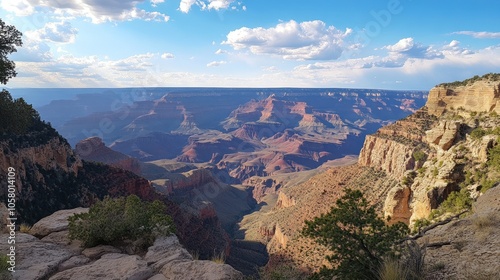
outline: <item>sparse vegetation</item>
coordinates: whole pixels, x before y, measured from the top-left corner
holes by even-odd
[[[471,138],[475,140],[480,139],[487,134],[486,130],[480,127],[473,129],[470,134]]]
[[[500,223],[498,215],[494,212],[493,212],[488,213],[488,214],[477,217],[473,222],[474,226],[479,230],[489,227],[494,227],[498,225]]]
[[[0,254],[0,280],[8,280],[12,279],[12,276],[8,269],[10,266],[8,263],[9,259],[7,255],[2,254],[1,256]]]
[[[464,210],[471,209],[473,200],[470,197],[469,191],[465,189],[460,189],[462,190],[450,193],[445,201],[439,205],[439,207],[431,212],[430,218],[431,220],[442,215],[446,213],[458,213]]]
[[[30,229],[31,231],[32,226],[28,224],[24,223],[23,222],[20,226],[19,231],[23,233],[29,233]]]
[[[397,259],[393,258],[388,258],[390,259],[385,260],[381,266],[378,272],[378,278],[376,279],[383,280],[396,280],[407,279],[408,275],[408,273],[406,269]]]
[[[431,221],[427,219],[423,218],[421,219],[417,219],[413,224],[412,232],[415,233],[416,233],[422,228],[430,225],[431,223]]]
[[[262,280],[300,280],[306,278],[306,274],[302,271],[301,271],[296,267],[291,265],[283,264],[278,265],[278,266],[270,268],[262,268],[259,272],[259,279]]]
[[[420,150],[413,152],[413,154],[412,155],[416,162],[417,161],[424,161],[426,158],[427,157],[426,153]]]
[[[165,214],[165,206],[161,201],[147,202],[141,201],[139,197],[132,195],[126,198],[122,197],[113,199],[107,197],[103,200],[91,206],[88,213],[76,214],[69,218],[69,235],[70,239],[77,239],[82,241],[84,247],[92,247],[101,244],[108,244],[115,245],[128,240],[133,242],[137,241],[141,242],[144,247],[150,246],[156,236],[163,235],[170,235],[174,230],[174,226],[171,217]]]
[[[489,73],[482,76],[477,75],[471,78],[461,81],[457,81],[449,83],[445,83],[439,84],[439,86],[450,87],[466,86],[470,84],[472,84],[477,81],[483,80],[498,81],[500,80],[500,73]]]
[[[358,190],[346,189],[344,196],[337,200],[336,205],[332,207],[329,213],[320,216],[311,221],[307,221],[302,231],[303,236],[314,238],[318,243],[327,247],[331,250],[332,254],[325,257],[332,264],[333,268],[324,267],[317,273],[313,275],[313,279],[330,279],[335,276],[344,279],[375,279],[380,265],[384,259],[395,255],[394,243],[408,233],[408,229],[405,224],[399,223],[389,226],[376,214],[375,207],[369,205],[362,192]]]
[[[211,259],[211,261],[212,261],[218,264],[224,264],[226,260],[226,256],[225,256],[224,252],[219,252],[221,253],[214,253],[214,254]]]
[[[402,180],[402,185],[405,186],[411,186],[413,184],[414,180],[417,175],[418,174],[414,171],[412,171],[408,173],[406,177],[405,175]]]
[[[433,264],[430,269],[432,271],[437,271],[445,269],[446,265],[444,264],[446,263],[440,262]]]

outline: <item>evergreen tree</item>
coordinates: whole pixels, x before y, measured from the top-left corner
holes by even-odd
[[[20,46],[23,44],[21,39],[22,33],[15,28],[14,26],[8,25],[2,20],[0,18],[0,83],[6,84],[10,78],[15,77],[17,73],[15,71],[15,63],[6,57],[12,53],[17,51],[16,46]]]
[[[303,236],[314,238],[316,242],[327,247],[334,254],[324,257],[332,264],[332,268],[323,267],[320,272],[313,275],[312,279],[331,279],[335,277],[339,279],[353,279],[357,280],[377,278],[377,270],[382,263],[384,258],[394,253],[394,243],[404,237],[408,232],[408,227],[401,222],[390,226],[377,216],[374,206],[370,206],[360,190],[346,189],[344,196],[337,200],[336,205],[332,207],[329,213],[317,217],[311,221],[307,221],[302,231]]]

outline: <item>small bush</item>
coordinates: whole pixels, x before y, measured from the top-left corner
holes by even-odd
[[[415,160],[416,161],[421,161],[425,160],[427,156],[424,152],[419,150],[420,151],[415,151],[412,156]]]
[[[131,196],[112,199],[108,197],[92,206],[90,208],[88,213],[76,214],[69,218],[69,235],[70,239],[77,239],[82,241],[84,247],[92,247],[101,244],[117,245],[124,241],[135,241],[144,240],[143,247],[151,245],[155,237],[161,235],[170,235],[174,230],[174,226],[171,217],[165,214],[165,206],[161,201],[147,202],[141,201],[139,197],[132,195]]]
[[[487,134],[487,131],[482,128],[478,127],[471,131],[470,135],[472,139],[476,139],[474,140],[480,139]]]
[[[489,150],[487,164],[498,171],[500,171],[500,145],[497,145],[495,146]]]
[[[408,277],[408,273],[404,266],[397,260],[392,258],[390,258],[383,262],[378,272],[378,279],[381,280],[396,280],[407,279]]]
[[[214,254],[214,256],[210,259],[214,262],[218,264],[224,264],[226,260],[226,256],[225,256],[224,252],[220,252],[219,254]]]
[[[430,225],[431,223],[428,219],[422,218],[423,219],[419,219],[414,222],[412,232],[416,233],[417,232],[422,228]]]
[[[441,211],[442,214],[447,212],[456,213],[466,209],[470,209],[472,205],[472,200],[469,193],[466,189],[462,189],[461,191],[457,192],[452,192],[447,198],[439,207]]]
[[[28,225],[30,224],[22,223],[20,226],[19,231],[23,233],[29,233],[30,229],[31,231],[32,226]]]
[[[1,255],[0,256],[0,273],[3,273],[8,271],[8,268],[10,267],[9,263],[8,265],[9,257],[3,254]]]
[[[478,230],[489,227],[494,227],[499,223],[499,219],[496,214],[495,212],[489,212],[488,214],[477,217],[473,222],[474,225]]]

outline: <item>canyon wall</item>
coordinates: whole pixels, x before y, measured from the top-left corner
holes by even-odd
[[[406,118],[379,129],[375,134],[367,136],[359,158],[359,164],[381,170],[401,183],[390,191],[385,201],[384,213],[386,217],[391,217],[393,222],[400,221],[411,223],[419,219],[425,218],[445,200],[451,192],[456,191],[464,180],[465,169],[472,168],[472,164],[484,164],[487,159],[488,149],[495,145],[496,137],[485,135],[479,141],[469,136],[474,129],[483,129],[487,135],[487,129],[493,129],[498,126],[499,121],[497,115],[500,111],[497,105],[500,100],[500,82],[493,76],[486,76],[448,84],[443,84],[431,89],[426,106]]]

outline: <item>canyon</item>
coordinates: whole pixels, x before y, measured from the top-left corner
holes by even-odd
[[[485,175],[476,171],[488,165],[490,150],[498,144],[495,128],[499,127],[498,109],[500,82],[493,75],[460,84],[440,84],[428,92],[343,89],[232,89],[208,89],[134,90],[134,96],[112,93],[102,100],[113,109],[101,104],[95,108],[76,113],[67,112],[68,116],[63,122],[55,112],[61,103],[54,101],[39,108],[42,117],[54,118],[54,125],[62,135],[52,134],[46,142],[32,147],[14,147],[8,142],[1,142],[6,166],[13,164],[19,167],[18,178],[25,190],[20,190],[23,218],[32,223],[60,209],[88,206],[105,195],[117,196],[135,194],[146,200],[160,199],[166,203],[178,229],[179,242],[189,250],[199,250],[200,258],[209,259],[215,251],[227,254],[226,262],[245,274],[257,274],[255,267],[277,268],[288,264],[304,275],[316,271],[327,262],[323,259],[328,250],[299,234],[305,221],[327,212],[346,188],[360,189],[381,214],[392,223],[400,221],[413,226],[419,221],[426,219],[453,193],[465,187],[476,198],[485,196],[480,190],[496,186],[499,178],[493,170]],[[78,108],[100,94],[62,101],[67,108]],[[36,200],[47,201],[47,195],[55,196],[43,210]],[[458,266],[452,266],[445,273],[455,274]],[[48,186],[49,193],[45,195],[39,185]],[[67,195],[69,199],[64,205],[58,200]],[[474,131],[482,133],[478,138]]]

